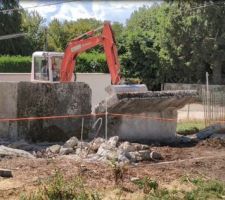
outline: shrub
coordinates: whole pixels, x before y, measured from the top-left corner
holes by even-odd
[[[109,72],[105,56],[105,54],[103,53],[91,52],[93,53],[84,53],[78,56],[76,60],[76,72],[91,72],[89,73],[96,72],[107,73]],[[27,56],[0,56],[0,73],[30,73],[31,71],[31,63],[32,61],[31,57]]]
[[[3,73],[30,73],[31,71],[31,57],[27,56],[0,56],[0,72]]]
[[[96,72],[107,73],[109,72],[105,56],[105,54],[103,53],[91,52],[93,53],[84,53],[78,56],[76,60],[76,72]]]

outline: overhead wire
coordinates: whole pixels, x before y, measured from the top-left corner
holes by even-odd
[[[30,9],[35,8],[49,6],[54,5],[68,3],[77,1],[75,0],[68,0],[66,1],[62,1],[54,2],[43,4],[27,7],[14,8],[10,9],[0,10],[0,12],[8,12],[22,10]],[[225,6],[225,2],[224,1],[220,1],[218,2],[213,2],[206,4],[204,4],[204,5],[191,8],[188,10],[193,10],[195,9],[202,8],[215,5],[224,4]]]
[[[25,7],[14,8],[2,10],[0,10],[0,12],[4,12],[3,13],[16,11],[29,9],[48,6],[54,5],[67,3],[74,2],[74,0],[68,0],[66,1],[60,1],[52,3],[53,2],[49,3],[43,4],[33,6]]]

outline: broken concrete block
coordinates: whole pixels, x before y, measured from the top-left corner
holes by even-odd
[[[198,96],[197,91],[157,91],[155,92],[149,91],[142,93],[120,93],[112,95],[108,99],[101,102],[96,106],[95,111],[96,114],[103,113],[106,111],[106,106],[107,104],[108,120],[108,136],[118,136],[122,140],[133,142],[149,143],[153,142],[172,143],[176,138],[177,114],[177,110],[189,103],[192,103],[196,101]],[[103,136],[104,132],[104,126],[100,132]],[[104,122],[105,120],[104,116],[103,118]]]
[[[75,148],[78,144],[79,140],[75,137],[72,137],[68,140],[67,140],[63,146],[63,147],[68,148]]]
[[[62,155],[67,155],[75,152],[73,148],[68,148],[62,147],[60,150],[59,154]]]
[[[90,142],[91,146],[90,147],[92,151],[97,152],[101,144],[105,142],[106,140],[102,138],[98,137],[99,138],[96,138]]]
[[[131,142],[126,141],[122,143],[121,143],[119,147],[118,148],[123,151],[127,152],[131,152],[136,151],[136,150],[135,146],[130,143]]]
[[[58,154],[60,152],[61,146],[57,144],[55,145],[53,145],[47,148],[46,151],[46,152],[50,152],[56,154]]]
[[[117,136],[113,136],[115,137],[111,137],[107,142],[107,144],[111,146],[112,147],[117,147],[119,141],[119,137]]]
[[[130,160],[126,157],[124,153],[118,153],[117,158],[118,156],[118,162],[124,164],[129,164],[130,162]]]
[[[0,157],[9,156],[21,157],[30,158],[35,158],[32,154],[23,150],[10,148],[2,145],[0,145]]]
[[[162,160],[163,158],[161,154],[157,152],[153,151],[150,153],[150,158],[153,160]]]
[[[147,161],[150,160],[150,151],[148,150],[144,150],[140,151],[130,152],[126,153],[126,157],[132,161],[133,162]]]
[[[106,144],[107,143],[102,143],[98,149],[97,154],[101,156],[104,156],[105,157],[113,148]]]

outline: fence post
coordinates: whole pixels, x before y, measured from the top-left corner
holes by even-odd
[[[108,137],[108,108],[107,110],[108,104],[107,106],[108,102],[108,100],[106,97],[105,103],[106,101],[105,115],[105,138],[107,141]]]

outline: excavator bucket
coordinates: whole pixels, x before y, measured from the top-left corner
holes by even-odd
[[[144,93],[148,92],[147,86],[144,84],[135,84],[131,85],[111,85],[105,88],[106,92],[110,95],[118,94],[129,93]]]

